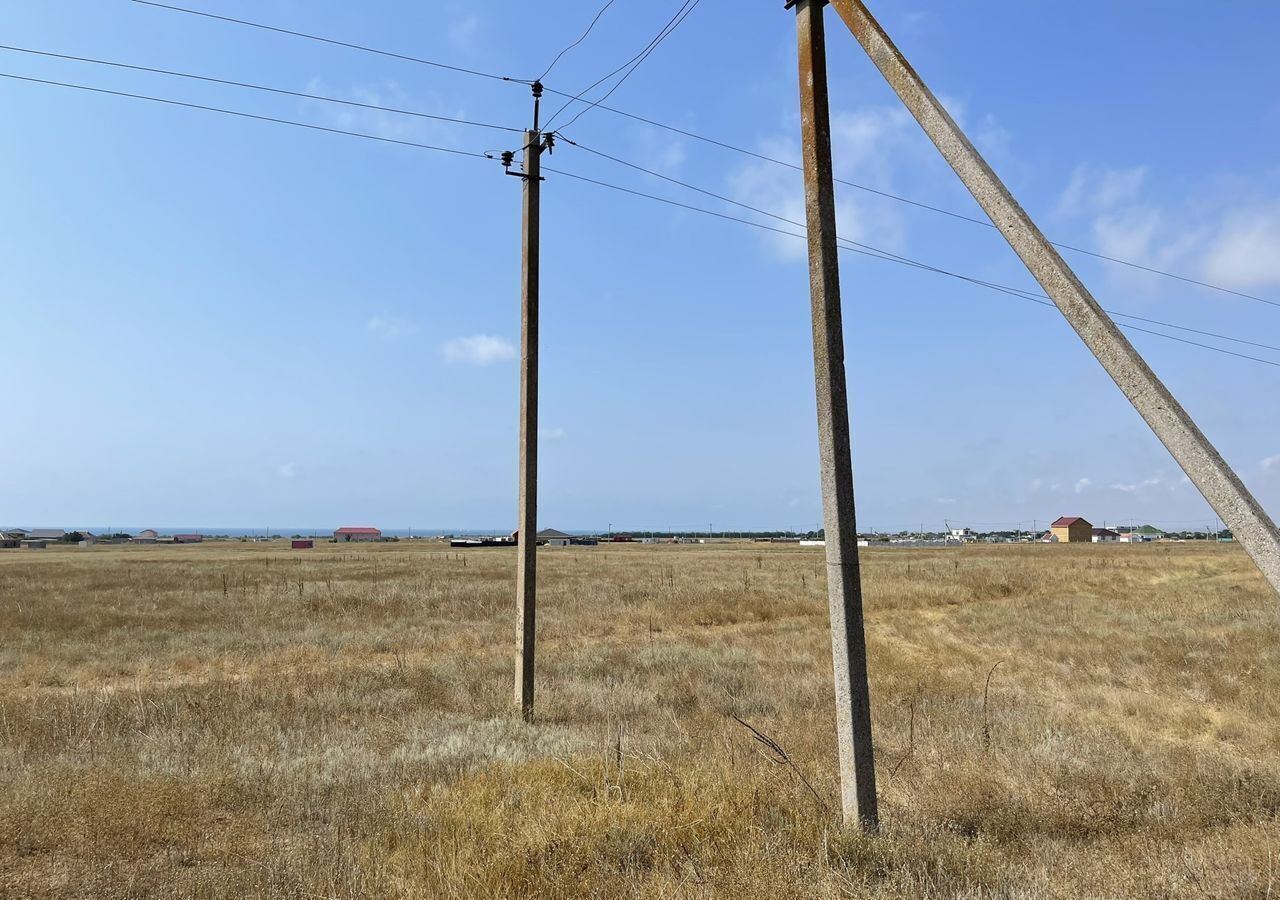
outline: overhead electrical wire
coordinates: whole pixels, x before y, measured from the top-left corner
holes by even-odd
[[[475,69],[469,69],[436,61],[390,51],[339,40],[318,35],[309,35],[305,32],[295,31],[245,19],[232,18],[227,15],[219,15],[172,4],[159,3],[155,0],[129,0],[131,2],[179,13],[183,13],[209,19],[214,19],[252,28],[258,28],[294,37],[302,37],[309,41],[318,41],[322,44],[328,44],[378,55],[442,69],[446,69],[475,76],[525,84],[531,84],[528,78],[511,78],[490,72],[481,72]],[[1112,256],[1059,241],[1049,241],[1057,248],[1101,260],[1141,271],[1151,274],[1208,289],[1233,296],[1272,306],[1280,307],[1280,301],[1272,300],[1222,285],[1168,271],[1116,256]],[[695,132],[640,115],[612,106],[604,106],[605,95],[602,99],[590,103],[587,109],[603,109],[606,113],[610,113],[648,125],[701,142],[759,160],[800,172],[800,166],[781,159],[748,149]],[[836,183],[875,195],[933,213],[984,227],[995,229],[997,225],[988,220],[946,209],[906,197],[845,178],[835,178]],[[582,95],[574,95],[545,86],[544,91],[554,96],[564,97],[571,102],[579,100]],[[591,86],[594,87],[630,65],[630,61]]]
[[[99,59],[0,44],[0,50],[26,54],[180,78],[219,85],[236,87],[281,95],[409,116],[469,126],[516,133],[521,133],[523,129],[400,108],[337,98],[313,93],[290,90],[241,81]]]
[[[433,151],[459,156],[483,159],[494,159],[490,154],[462,150],[400,139],[391,138],[359,132],[217,107],[129,92],[113,90],[73,83],[56,81],[0,72],[0,78],[72,89],[100,94],[147,101],[167,105],[301,128],[316,131],[362,138],[375,141]]]
[[[219,15],[195,9],[148,0],[129,0],[134,3],[264,30],[401,60],[496,80],[527,84],[532,81],[475,70],[248,20]],[[1280,308],[1280,302],[1216,284],[1061,242],[1049,240],[1055,247],[1240,298]],[[605,105],[602,98],[590,104],[589,109],[598,109],[701,142],[766,162],[799,171],[801,167],[797,164],[617,108]],[[837,183],[927,211],[988,228],[997,229],[989,220],[953,211],[843,178],[834,178]],[[580,97],[544,86],[545,93],[575,101]]]
[[[493,154],[468,151],[262,115],[141,94],[0,72],[0,77],[22,82],[73,89],[97,94],[141,100],[177,107],[284,125],[471,158],[492,160]],[[876,259],[944,275],[1049,307],[1055,304],[1018,289],[994,284],[936,267],[840,237],[839,249]],[[571,172],[544,166],[543,171],[701,214],[804,240],[806,235],[689,204]],[[1123,328],[1278,368],[1280,363],[1132,325],[1119,324]],[[801,224],[656,173],[651,173],[686,187],[803,228]],[[1237,339],[1214,335],[1233,341]]]
[[[499,81],[532,84],[530,80],[515,78],[440,62],[326,37],[269,25],[263,23],[216,14],[201,10],[149,0],[131,0],[131,2],[146,6],[254,28],[369,53],[455,72]]]
[[[721,201],[802,229],[808,229],[806,224],[698,186],[587,146],[560,133],[561,141],[593,155]],[[905,264],[923,268],[996,290],[1055,305],[1047,294],[999,284],[941,269],[919,261],[839,236],[837,240]],[[1280,347],[1153,319],[1105,309],[1109,315],[1139,321],[1273,351],[1280,352]]]
[[[586,113],[597,106],[614,93],[647,59],[667,37],[676,30],[702,0],[684,0],[680,8],[646,47],[628,61],[569,99],[547,120],[545,130],[550,130],[553,123],[565,110],[575,102],[581,101],[583,96],[614,76],[626,69],[625,74],[597,101],[583,101],[589,104],[574,116],[566,127],[570,126]]]
[[[1280,308],[1280,302],[1198,279],[1046,238],[1054,246],[1061,249],[1230,295]],[[804,171],[800,165],[709,137],[597,102],[591,106],[614,114],[759,160],[798,171]],[[834,177],[836,183],[907,205],[962,221],[996,230],[997,226],[989,220],[967,215],[912,199],[847,179]],[[546,93],[568,96],[547,87]]]
[[[613,95],[648,58],[667,37],[680,27],[702,0],[693,0],[692,4],[666,33],[661,35],[637,62],[597,101],[588,101],[588,105],[573,116],[568,123],[570,127],[586,114]]]
[[[542,171],[690,211],[803,240],[807,239],[806,235],[708,209],[566,171],[544,166]],[[936,273],[993,289],[1011,296],[1056,309],[1051,301],[1038,299],[1015,289],[1005,289],[956,273],[926,264],[897,258],[882,251],[874,251],[850,245],[842,239],[838,249],[880,260]],[[1280,368],[1280,362],[1253,356],[1132,325],[1117,323],[1120,328],[1150,335],[1274,367]]]
[[[596,14],[586,29],[578,39],[560,51],[537,80],[542,81],[548,76],[561,59],[570,51],[582,44],[586,39],[607,10],[617,1],[609,0]]]

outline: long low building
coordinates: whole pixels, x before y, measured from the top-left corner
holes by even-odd
[[[346,526],[338,529],[334,532],[334,540],[340,543],[353,542],[375,542],[382,540],[382,532],[378,529],[370,527],[358,527]]]

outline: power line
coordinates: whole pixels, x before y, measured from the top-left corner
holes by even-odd
[[[660,35],[640,59],[597,101],[589,101],[589,105],[576,114],[568,123],[570,127],[588,112],[609,98],[648,58],[657,48],[664,41],[679,28],[702,0],[694,0],[687,10],[665,33]]]
[[[437,68],[500,81],[530,84],[530,81],[467,68],[339,40],[292,30],[243,19],[220,15],[200,10],[148,0],[130,0],[132,2],[147,6],[254,28],[301,38]]]
[[[1076,253],[1245,299],[1273,306],[1280,307],[1280,302],[1175,273],[1057,241],[1050,240],[1051,244],[1059,249]],[[800,165],[722,141],[597,102],[591,106],[620,116],[746,156],[801,172]],[[998,230],[994,223],[899,195],[850,180],[836,177],[835,182],[867,193],[972,224]],[[569,96],[549,88],[547,92],[555,95]]]
[[[591,154],[704,195],[799,228],[808,230],[806,224],[695,185],[584,145],[560,133],[561,141]],[[1054,306],[1049,295],[991,282],[943,269],[863,243],[837,236],[838,241],[897,262],[967,281],[974,284],[1039,302],[1045,301]],[[1256,347],[1280,353],[1280,347],[1153,319],[1105,309],[1110,315]]]
[[[1,72],[0,77],[25,82],[67,88],[101,94],[148,101],[172,106],[217,113],[230,116],[291,126],[310,130],[357,137],[380,142],[405,146],[461,156],[488,159],[494,158],[487,154],[386,137],[239,111],[169,99],[72,83],[42,79]]]
[[[543,171],[698,213],[746,225],[762,230],[806,240],[806,235],[777,228],[747,219],[699,207],[581,175],[544,166]],[[873,251],[842,243],[839,249],[884,261],[929,271],[988,287],[1018,298],[1056,309],[1052,302],[1026,296],[1021,292],[1014,289],[999,288],[972,278],[920,263],[904,261],[881,251]],[[1265,359],[1131,325],[1117,323],[1121,328],[1154,336],[1274,367],[1280,368],[1280,362]]]
[[[23,82],[74,89],[98,94],[142,100],[179,107],[364,139],[478,159],[493,159],[491,155],[392,138],[222,108],[127,92],[0,72],[0,77]],[[982,286],[1049,307],[1055,305],[1018,289],[1004,287],[945,270],[842,238],[840,249],[881,260],[930,271]],[[695,212],[747,225],[756,228],[805,240],[804,235],[745,219],[687,204],[580,175],[546,167],[548,172]],[[1279,363],[1131,325],[1121,324],[1123,328],[1280,368]],[[773,214],[750,208],[765,215]]]
[[[546,126],[549,131],[552,123],[570,106],[596,87],[631,66],[629,70],[598,101],[588,101],[589,105],[578,113],[568,124],[571,125],[586,112],[598,105],[614,93],[674,30],[679,27],[701,0],[684,0],[680,8],[643,50],[625,63],[566,101],[549,119]]]
[[[249,89],[281,95],[325,102],[457,124],[516,133],[522,133],[522,129],[405,109],[343,99],[305,92],[295,91],[252,83],[106,60],[5,45],[0,45],[1,50],[142,72],[162,75],[227,86]]]
[[[514,78],[452,65],[321,36],[150,0],[130,0],[139,4],[268,31],[438,68],[502,81],[531,84],[529,80]],[[598,108],[619,116],[762,161],[800,171],[801,167],[797,164],[614,107],[605,105],[602,99],[589,104],[588,110]],[[1049,241],[1057,248],[1259,303],[1280,307],[1280,302],[1175,273],[1057,241]],[[837,183],[900,203],[962,221],[992,229],[997,227],[990,221],[943,208],[843,178],[834,178]],[[544,86],[546,94],[566,98],[571,104],[582,97]],[[630,61],[591,86],[588,91],[630,65]]]
[[[542,81],[548,76],[564,55],[581,44],[587,38],[606,11],[613,5],[616,0],[610,0],[597,12],[587,28],[579,38],[567,47],[560,51],[537,80]]]

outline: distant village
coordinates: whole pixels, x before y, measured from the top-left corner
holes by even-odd
[[[419,540],[447,541],[454,548],[518,546],[519,532],[492,536],[423,535],[403,537],[386,535],[378,528],[366,526],[345,526],[335,529],[330,537],[307,535],[216,535],[196,533],[165,534],[149,528],[134,534],[118,532],[101,535],[85,530],[8,528],[0,531],[0,549],[42,550],[52,545],[91,547],[99,544],[164,545],[187,545],[218,541],[256,542],[288,539],[293,550],[313,549],[317,540],[332,543],[368,543]],[[1096,526],[1081,516],[1063,516],[1051,522],[1047,530],[1023,529],[981,532],[965,526],[947,526],[946,530],[858,534],[859,547],[891,545],[926,546],[960,545],[970,543],[1138,543],[1192,540],[1233,541],[1230,531],[1222,530],[1165,531],[1152,525]],[[786,532],[625,532],[601,534],[570,533],[546,528],[536,534],[537,545],[550,547],[593,546],[603,543],[694,544],[752,541],[820,546],[826,544],[821,530],[806,533]]]

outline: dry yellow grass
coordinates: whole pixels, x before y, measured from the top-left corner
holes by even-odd
[[[430,543],[291,552],[276,544],[0,552],[0,894],[18,897],[661,897],[1268,898],[1280,895],[1280,634],[1276,601],[1238,548],[1200,545],[1002,547],[868,552],[865,556],[874,722],[885,832],[872,840],[837,828],[829,641],[820,550],[765,545],[577,548],[542,552],[539,722],[529,727],[511,719],[514,555],[506,549],[453,553]],[[771,764],[732,713],[779,741],[818,796],[789,768]],[[983,685],[996,663],[986,710]]]

